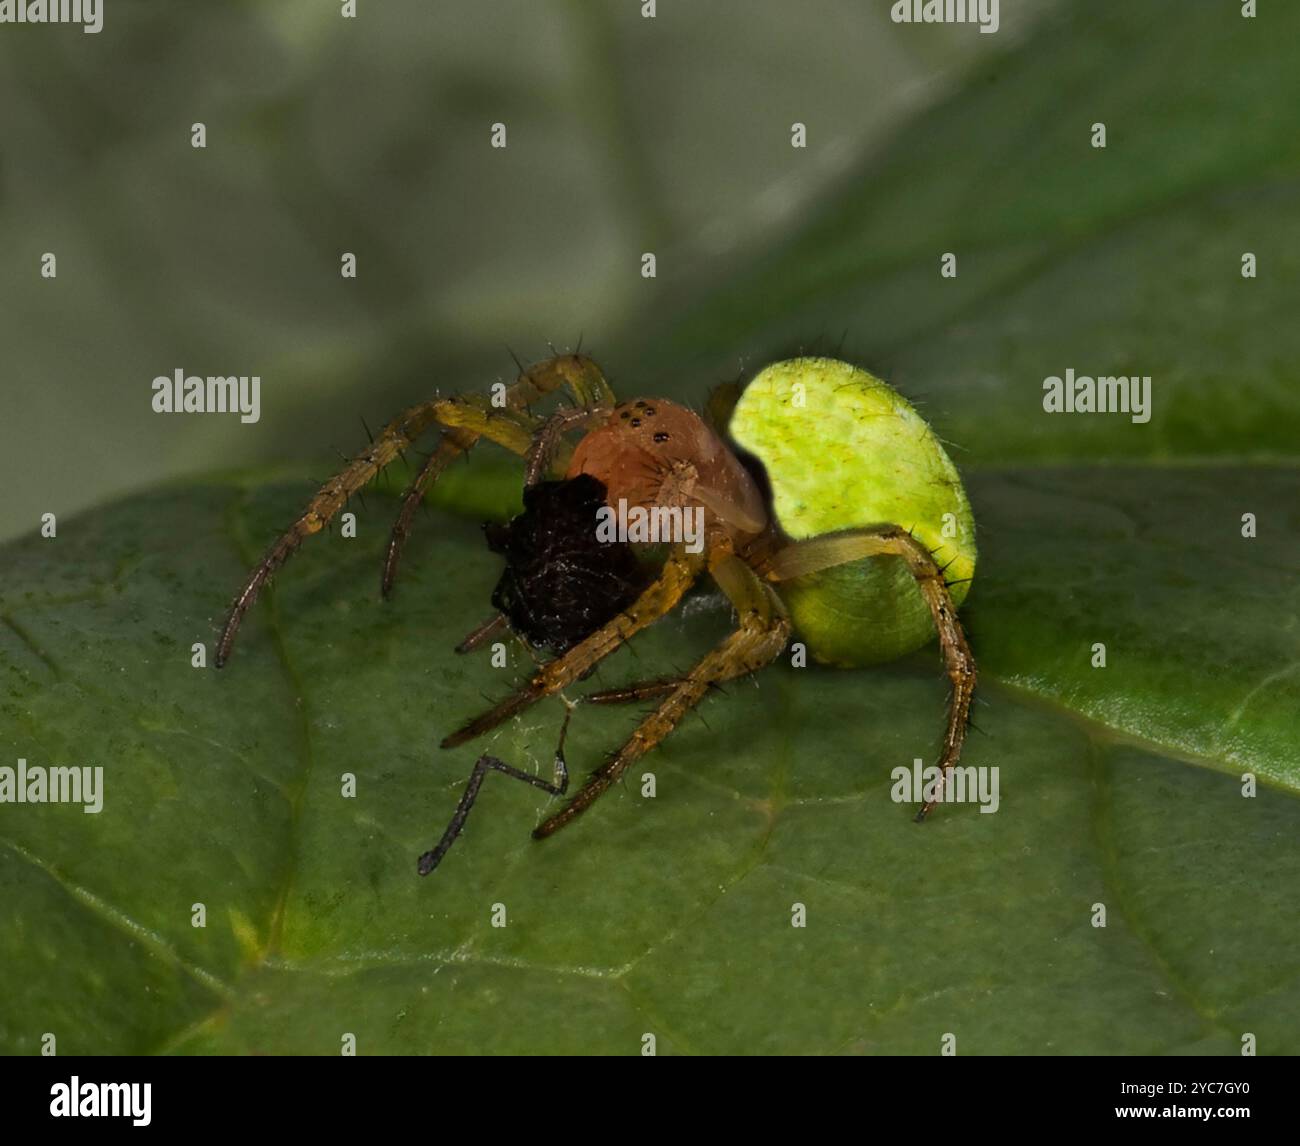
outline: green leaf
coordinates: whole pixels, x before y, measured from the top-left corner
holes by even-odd
[[[972,641],[1002,680],[1117,730],[1233,772],[1249,770],[1300,793],[1300,764],[1295,745],[1300,689],[1300,469],[1235,467],[1147,469],[1133,466],[1006,471],[983,474],[974,484],[976,504],[983,508],[981,546],[984,562],[968,621]],[[1259,537],[1243,537],[1245,513],[1263,522]],[[1095,643],[1105,644],[1106,668],[1090,668]]]
[[[900,129],[891,148],[865,161],[833,203],[721,283],[692,294],[684,283],[676,306],[639,325],[643,336],[618,364],[671,396],[675,387],[694,397],[698,379],[734,375],[738,360],[754,367],[799,350],[841,353],[901,389],[962,451],[955,460],[1146,458],[1293,458],[1300,415],[1300,326],[1293,319],[1300,268],[1300,65],[1300,5],[1271,5],[1266,18],[1243,19],[1238,5],[1196,0],[1070,4],[1027,45],[981,67],[957,96]],[[1044,413],[1042,382],[1071,368],[1087,376],[1151,376],[1153,397],[1150,424],[1115,415],[1083,418]],[[1259,256],[1258,278],[1243,279],[1241,257],[1248,251]],[[946,251],[957,255],[957,278],[940,277],[940,258]],[[1091,147],[1092,123],[1107,124],[1107,147]]]
[[[985,697],[967,762],[1001,768],[999,812],[949,805],[921,827],[889,796],[891,769],[934,756],[947,690],[932,650],[880,671],[773,668],[715,698],[574,826],[542,844],[528,838],[550,802],[529,787],[490,776],[465,833],[433,877],[419,879],[414,860],[440,834],[479,750],[547,774],[563,709],[546,701],[482,744],[442,753],[435,742],[528,670],[518,653],[508,671],[449,650],[484,615],[498,566],[471,522],[435,511],[420,523],[393,602],[377,601],[378,563],[392,500],[371,498],[356,541],[326,534],[305,547],[248,623],[227,669],[191,669],[191,641],[210,643],[223,605],[262,543],[302,502],[302,485],[207,485],[141,496],[9,547],[1,643],[4,757],[104,767],[104,811],[94,816],[68,805],[0,805],[1,950],[25,988],[6,997],[0,1047],[28,1054],[52,1031],[62,1053],[153,1050],[335,1054],[349,1032],[362,1052],[638,1052],[647,1031],[666,1052],[936,1052],[941,1034],[955,1032],[961,1053],[1234,1052],[1248,1030],[1266,1053],[1295,1053],[1299,995],[1290,930],[1300,903],[1300,778],[1286,753],[1300,685],[1294,654],[1297,475],[1288,469],[995,472],[971,483],[986,548],[969,608]],[[582,691],[682,667],[727,631],[728,611],[705,594],[618,654]],[[567,750],[575,775],[595,766],[632,726],[629,711],[578,709]],[[1242,503],[1267,523],[1253,542],[1233,530]],[[1235,773],[1249,769],[1272,781],[1246,800]],[[1108,667],[1090,668],[1091,637],[1107,641]],[[640,796],[642,772],[656,774],[657,797]],[[793,903],[806,904],[808,927],[791,927]],[[190,926],[193,904],[206,904],[207,928]],[[1109,911],[1105,930],[1090,925],[1094,903]],[[341,796],[344,774],[356,775],[356,797]]]

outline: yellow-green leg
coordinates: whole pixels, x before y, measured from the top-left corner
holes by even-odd
[[[400,552],[410,529],[410,518],[423,492],[449,462],[469,449],[480,438],[488,438],[522,457],[527,456],[544,419],[529,414],[521,407],[561,387],[567,387],[576,401],[584,405],[612,403],[612,393],[593,360],[581,355],[564,355],[529,368],[507,392],[503,408],[478,395],[438,398],[412,406],[392,420],[344,469],[321,488],[298,519],[271,546],[251,572],[230,607],[216,646],[214,662],[220,668],[228,659],[241,622],[270,578],[308,537],[324,529],[351,497],[435,424],[447,428],[447,434],[422,469],[403,503],[385,561],[384,588],[390,589]]]
[[[566,807],[545,821],[533,833],[535,838],[544,838],[561,829],[610,788],[625,770],[664,740],[692,708],[719,683],[758,671],[778,656],[790,637],[790,622],[777,595],[738,558],[727,555],[710,570],[733,604],[738,614],[738,628],[695,665],[683,679],[673,684],[665,699],[638,726],[614,756],[594,773]],[[651,682],[631,689],[662,690],[669,682]]]
[[[688,553],[682,545],[674,547],[658,576],[627,609],[560,657],[542,666],[528,683],[487,712],[474,719],[441,741],[443,749],[455,747],[485,733],[544,697],[557,692],[581,678],[636,633],[672,610],[702,571],[704,557]]]
[[[976,665],[942,572],[925,546],[908,532],[894,525],[851,530],[792,543],[771,557],[766,573],[770,580],[780,582],[871,556],[886,555],[900,556],[915,579],[932,614],[952,689],[952,699],[939,762],[942,777],[933,798],[922,805],[915,819],[922,821],[940,801],[948,776],[958,762],[964,742],[977,676]]]
[[[566,390],[579,409],[613,406],[613,393],[595,362],[586,356],[575,354],[554,357],[523,370],[504,396],[504,407],[513,410],[526,409],[529,405],[562,388]],[[479,434],[465,428],[447,429],[439,444],[406,490],[386,550],[381,585],[382,595],[390,597],[401,556],[412,529],[416,512],[428,489],[451,462],[467,453],[479,439]],[[529,447],[534,455],[544,453],[549,457],[557,445],[541,446],[534,443]],[[536,438],[549,424],[549,420],[533,431]]]

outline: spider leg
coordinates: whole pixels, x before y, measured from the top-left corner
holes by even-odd
[[[614,396],[595,362],[585,356],[575,354],[550,359],[521,370],[516,382],[505,391],[505,409],[520,410],[562,387],[567,389],[580,408],[614,405]],[[386,549],[381,586],[382,594],[387,598],[391,593],[401,555],[412,529],[415,513],[429,487],[452,461],[467,453],[479,439],[479,435],[466,429],[447,430],[437,449],[427,460],[406,491]]]
[[[359,490],[431,425],[436,421],[435,402],[424,402],[410,408],[393,419],[367,447],[355,456],[345,469],[324,485],[312,499],[301,516],[276,540],[250,574],[230,607],[217,645],[214,659],[217,667],[222,666],[228,658],[240,624],[268,579],[301,545],[305,539],[324,528],[342,508],[351,494]]]
[[[387,424],[351,462],[317,492],[301,516],[281,535],[252,570],[230,608],[217,643],[214,661],[219,668],[227,661],[242,620],[271,576],[311,535],[325,528],[348,500],[435,423],[449,429],[432,460],[423,467],[399,511],[398,539],[390,539],[383,583],[389,589],[414,509],[414,486],[418,485],[421,494],[448,462],[485,437],[524,457],[542,420],[522,410],[530,401],[565,385],[580,404],[613,404],[613,395],[597,365],[587,356],[575,354],[553,358],[527,369],[507,392],[505,408],[496,408],[484,397],[438,398],[412,406]]]
[[[569,778],[563,748],[572,709],[566,713],[554,759],[554,782],[549,782],[539,777],[522,771],[486,754],[476,761],[465,789],[449,823],[437,845],[419,857],[417,870],[420,875],[428,875],[436,868],[461,832],[489,770],[495,770],[557,796],[563,795],[567,790]]]
[[[645,717],[617,753],[590,777],[568,805],[541,824],[532,835],[538,839],[550,836],[580,814],[615,783],[625,770],[664,740],[687,713],[719,683],[758,671],[776,658],[789,640],[791,624],[778,597],[741,559],[728,554],[710,570],[735,606],[739,617],[738,628],[695,665],[675,686],[654,712]]]
[[[682,545],[674,547],[658,576],[627,609],[560,657],[543,665],[528,683],[487,712],[472,720],[442,741],[442,748],[456,747],[492,729],[545,696],[555,693],[581,678],[632,636],[672,610],[698,576],[704,563],[702,556],[687,553]]]
[[[514,410],[494,408],[487,399],[475,395],[433,399],[409,408],[386,425],[367,447],[358,453],[346,467],[321,488],[298,519],[273,544],[251,572],[230,607],[217,644],[214,661],[219,668],[227,661],[241,622],[272,574],[299,548],[305,539],[326,527],[353,494],[360,490],[433,424],[466,429],[494,441],[523,456],[541,419]]]
[[[608,405],[562,409],[553,414],[537,429],[525,458],[525,487],[532,487],[542,480],[560,457],[564,434],[573,429],[585,428],[608,416],[612,407]]]
[[[658,680],[649,680],[586,694],[581,697],[579,702],[586,704],[610,705],[635,702],[659,697],[672,693],[682,682],[682,678],[667,678]]]
[[[401,555],[412,529],[416,512],[428,488],[451,462],[467,453],[478,440],[478,436],[466,430],[447,430],[436,449],[430,454],[404,494],[400,508],[391,530],[381,577],[381,593],[385,598],[390,597]]]
[[[940,759],[941,778],[933,798],[922,805],[915,818],[920,823],[941,799],[948,776],[959,760],[966,732],[978,671],[942,572],[923,543],[896,525],[851,530],[792,543],[771,557],[768,578],[780,582],[873,555],[893,555],[901,557],[916,581],[931,612],[952,687],[952,698]]]
[[[477,627],[470,633],[456,646],[454,651],[461,654],[472,652],[494,636],[507,628],[506,618],[502,614],[497,614]]]

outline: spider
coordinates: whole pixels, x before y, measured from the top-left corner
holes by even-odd
[[[534,839],[551,836],[591,806],[632,764],[656,747],[714,687],[769,666],[797,636],[819,660],[848,667],[892,659],[937,637],[951,684],[951,703],[938,764],[940,780],[914,818],[922,821],[942,798],[943,784],[961,755],[976,678],[975,663],[957,615],[959,580],[948,581],[928,544],[938,533],[879,515],[914,505],[887,496],[923,478],[959,511],[941,516],[973,522],[955,470],[927,426],[899,395],[864,371],[829,359],[799,359],[767,368],[744,393],[722,391],[710,404],[710,420],[671,400],[643,398],[619,402],[593,359],[578,353],[555,356],[523,370],[498,405],[479,395],[436,397],[403,411],[323,487],[253,569],[231,606],[215,651],[218,668],[227,662],[242,620],[268,580],[305,539],[325,527],[350,498],[426,431],[439,426],[442,436],[406,491],[391,532],[382,569],[381,595],[389,596],[416,509],[440,472],[484,438],[524,459],[525,512],[505,527],[488,527],[488,542],[508,560],[493,600],[498,612],[457,646],[466,653],[507,628],[556,654],[510,695],[442,740],[443,749],[463,745],[589,675],[606,656],[676,607],[706,573],[732,603],[736,629],[683,675],[587,694],[583,702],[659,701],[629,737],[563,806],[533,830]],[[604,546],[594,541],[598,510],[618,506],[703,514],[703,545],[672,541],[656,572],[643,574],[626,541]],[[417,864],[422,876],[435,869],[461,830],[487,773],[495,770],[561,797],[569,785],[562,747],[572,707],[568,707],[555,760],[555,783],[519,770],[489,755],[480,756],[444,836]],[[535,401],[564,390],[573,401],[547,417],[529,412]],[[872,489],[878,472],[893,484],[866,509],[854,510],[854,499]],[[728,440],[720,424],[743,425],[757,458]],[[812,419],[797,416],[804,389],[821,403]],[[953,557],[973,572],[973,542]],[[917,441],[928,451],[918,463]]]

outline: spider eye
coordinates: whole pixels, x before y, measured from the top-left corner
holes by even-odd
[[[661,443],[667,441],[669,438],[669,433],[661,431],[654,434],[653,439],[656,443]]]
[[[635,428],[641,425],[641,418],[631,418],[630,425]]]

